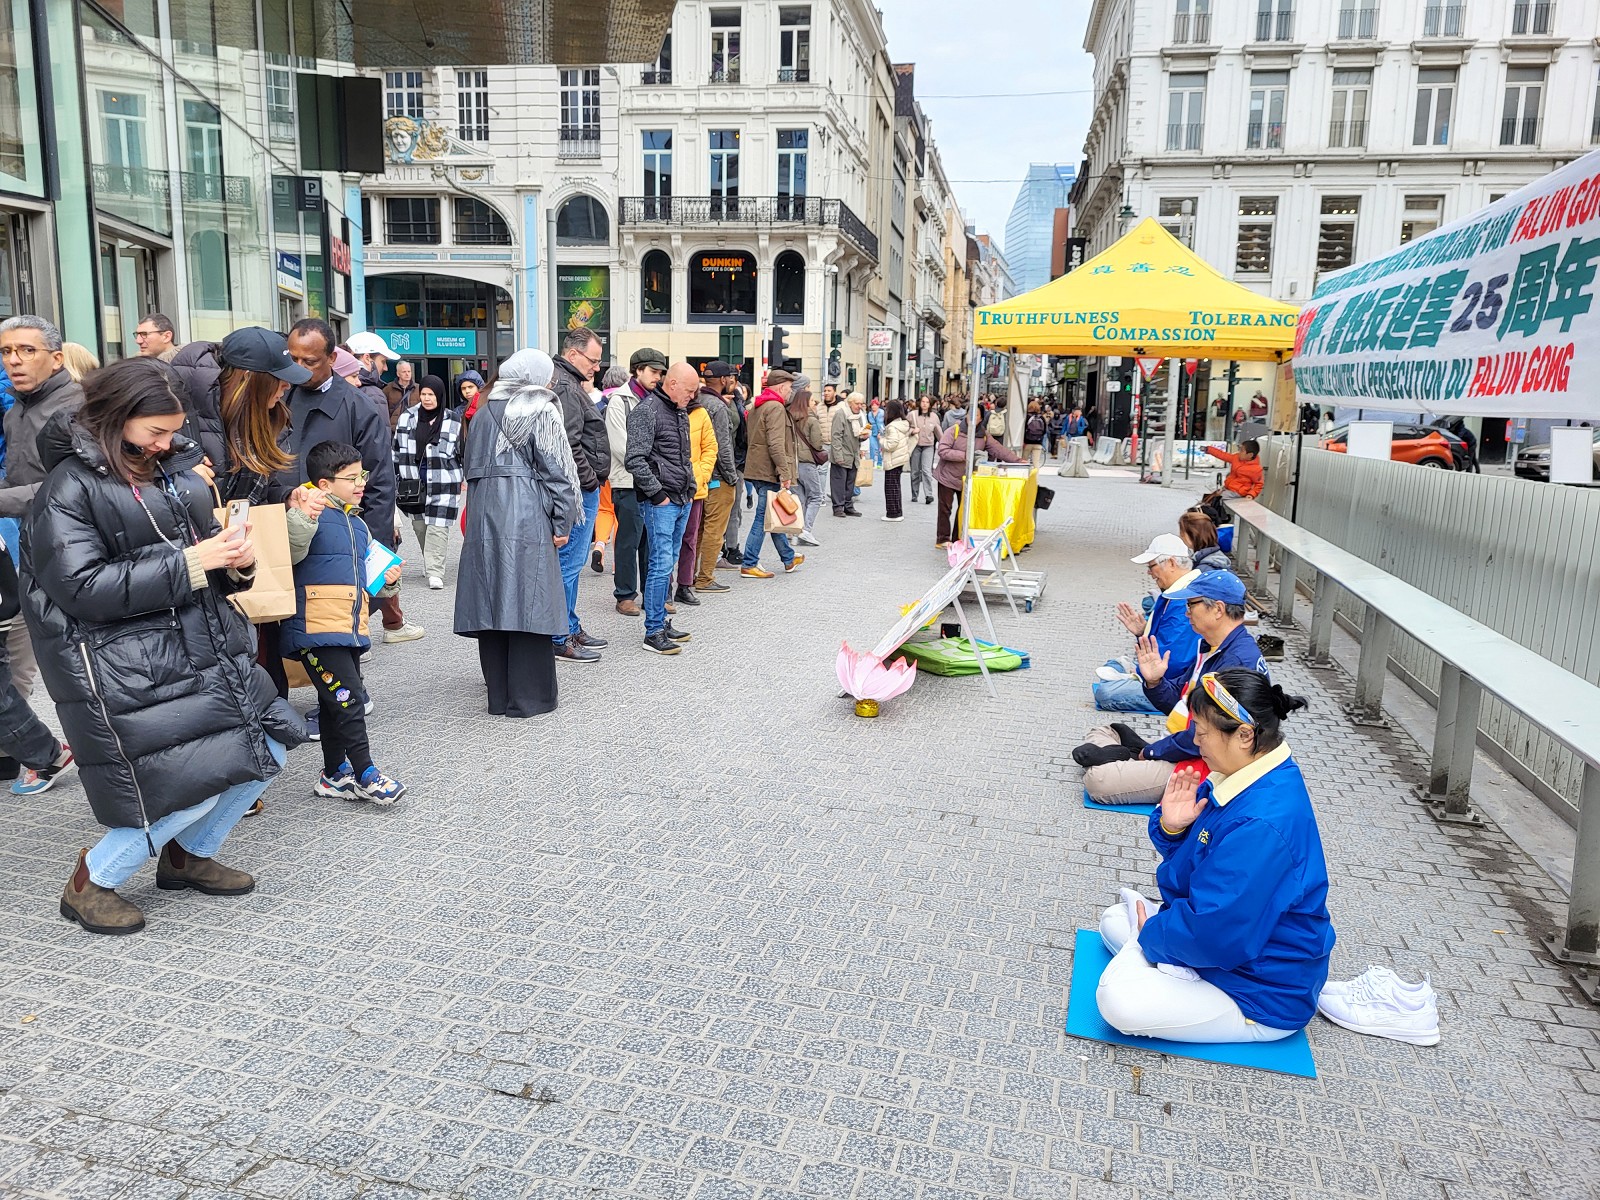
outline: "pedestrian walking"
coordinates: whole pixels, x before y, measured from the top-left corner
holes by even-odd
[[[913,504],[921,495],[928,506],[934,503],[935,489],[933,470],[937,442],[942,430],[931,399],[925,396],[918,401],[917,411],[909,417],[915,436],[915,441],[910,462],[910,490]]]
[[[811,392],[809,379],[801,375],[797,380],[788,405],[797,441],[797,482],[803,511],[804,529],[795,539],[805,545],[819,546],[820,542],[815,533],[815,519],[828,488],[828,444],[821,420],[821,405]]]
[[[666,372],[661,387],[639,403],[628,418],[628,466],[648,530],[649,556],[644,586],[645,648],[656,653],[674,656],[691,637],[669,623],[666,605],[695,487],[690,454],[687,407],[698,390],[698,374],[686,363],[678,363]]]
[[[629,382],[610,396],[604,416],[612,465],[609,474],[617,525],[614,547],[614,595],[617,613],[632,616],[640,615],[641,580],[647,573],[648,556],[647,531],[633,476],[627,464],[629,431],[632,414],[649,398],[662,399],[659,387],[668,365],[662,352],[644,347],[631,355]]]
[[[175,340],[175,327],[170,317],[158,312],[152,312],[143,318],[136,327],[134,335],[138,355],[155,358],[164,363],[170,363],[182,347]]]
[[[751,409],[749,451],[745,478],[756,494],[750,516],[751,525],[744,547],[741,577],[756,579],[770,579],[774,575],[759,566],[762,544],[766,538],[765,521],[769,499],[781,488],[793,489],[797,475],[796,434],[787,406],[795,377],[783,369],[768,372],[765,386]],[[795,553],[786,534],[773,532],[770,537],[786,572],[793,572],[803,564],[805,556]]]
[[[966,480],[967,446],[969,435],[975,439],[975,453],[987,453],[990,460],[1017,463],[1024,461],[987,432],[989,415],[986,405],[979,403],[974,417],[963,414],[957,423],[942,434],[937,449],[938,460],[934,472],[938,489],[936,513],[936,548],[943,549],[958,537],[960,531],[957,516]]]
[[[899,400],[890,400],[884,409],[884,427],[880,436],[884,471],[883,487],[886,510],[882,520],[889,522],[903,521],[902,494],[901,485],[904,468],[910,459],[915,442],[915,436],[904,414],[904,407]]]
[[[12,780],[10,791],[15,795],[35,795],[50,789],[61,776],[74,765],[73,754],[42,723],[13,683],[3,640],[0,640],[0,780]],[[21,623],[21,587],[8,544],[0,540],[0,621]]]
[[[559,555],[580,510],[580,487],[560,408],[550,385],[555,365],[545,352],[525,348],[504,361],[467,434],[464,472],[467,483],[466,536],[458,567],[454,631],[477,640],[489,714],[523,719],[555,710],[558,700],[554,639],[569,627]]]
[[[484,378],[478,371],[469,369],[456,376],[451,385],[451,397],[450,408],[461,420],[464,426],[470,414],[475,415],[478,398],[484,388]]]
[[[735,375],[732,385],[731,404],[734,415],[734,458],[739,477],[735,490],[735,501],[731,509],[728,525],[724,533],[723,555],[717,566],[722,569],[739,570],[742,564],[742,543],[740,537],[744,510],[738,498],[745,493],[744,474],[748,458],[748,394]]]
[[[695,378],[694,392],[688,407],[690,460],[694,478],[695,490],[683,533],[676,572],[676,586],[674,597],[676,603],[697,606],[701,603],[694,589],[699,559],[699,549],[705,504],[718,460],[719,447],[712,418],[699,401],[699,378]]]
[[[1045,451],[1044,445],[1047,432],[1047,423],[1039,402],[1035,400],[1027,405],[1023,434],[1024,452],[1029,465],[1036,469],[1043,466]]]
[[[703,505],[695,568],[694,587],[696,593],[719,594],[732,589],[715,578],[715,570],[729,521],[736,506],[741,481],[735,459],[735,427],[737,418],[733,402],[734,368],[723,360],[713,360],[705,365],[697,394],[691,405],[691,416],[695,408],[702,410],[710,421],[716,444],[716,456]]]
[[[254,580],[254,551],[248,527],[220,530],[211,489],[192,469],[201,463],[201,447],[179,435],[186,416],[165,364],[136,358],[113,363],[87,380],[82,411],[55,415],[37,440],[47,473],[31,507],[23,553],[24,613],[94,816],[108,830],[94,847],[81,851],[61,896],[60,913],[92,933],[131,934],[145,927],[140,908],[115,893],[154,854],[158,888],[234,897],[254,890],[255,878],[213,858],[284,761],[285,749],[305,740],[304,727],[253,661],[250,628],[226,600]]]
[[[883,407],[878,397],[874,396],[870,404],[867,419],[869,432],[868,449],[870,461],[876,466],[883,467],[883,456],[881,440],[885,421]]]
[[[854,503],[855,484],[862,452],[861,444],[865,437],[852,419],[851,405],[859,406],[862,398],[860,392],[851,392],[848,398],[836,401],[832,410],[829,439],[831,499],[834,517],[862,516]]]
[[[460,516],[464,478],[459,461],[462,432],[461,418],[445,402],[445,385],[438,376],[428,375],[421,380],[417,393],[418,401],[402,415],[393,440],[397,476],[398,508],[409,517],[422,554],[429,589],[440,590],[445,586],[450,528]]]
[[[598,662],[601,650],[610,643],[583,630],[577,609],[579,582],[596,531],[601,485],[608,480],[612,465],[612,455],[605,420],[590,394],[590,382],[603,357],[603,345],[591,330],[585,327],[569,331],[563,340],[562,353],[555,361],[552,385],[560,407],[581,491],[581,508],[559,556],[568,610],[568,623],[556,649],[557,660],[572,663]]]

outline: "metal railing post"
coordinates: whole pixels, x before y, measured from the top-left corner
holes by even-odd
[[[1279,586],[1275,618],[1278,626],[1292,626],[1294,622],[1297,562],[1296,557],[1286,549],[1280,548],[1280,565]]]
[[[1330,654],[1332,631],[1336,605],[1336,583],[1325,573],[1319,573],[1314,595],[1308,650],[1305,659],[1306,665],[1316,668],[1331,668],[1333,664]]]
[[[1370,604],[1366,606],[1366,614],[1361,641],[1355,700],[1347,709],[1356,724],[1379,726],[1387,725],[1382,714],[1382,702],[1389,650],[1393,632],[1393,622]]]
[[[1481,820],[1470,807],[1470,795],[1482,694],[1481,684],[1451,664],[1445,662],[1442,666],[1438,711],[1430,774],[1429,799],[1436,802],[1432,810],[1438,819],[1452,822],[1479,825]]]
[[[1581,787],[1577,835],[1566,929],[1564,934],[1550,934],[1549,940],[1553,954],[1558,960],[1591,968],[1600,967],[1600,769],[1585,763]],[[1577,972],[1577,983],[1593,1001],[1600,1002],[1600,977],[1592,970]]]
[[[1450,750],[1454,731],[1456,710],[1462,676],[1460,669],[1451,663],[1442,660],[1437,704],[1435,732],[1431,752],[1430,775],[1425,799],[1437,800],[1445,795],[1449,786]]]

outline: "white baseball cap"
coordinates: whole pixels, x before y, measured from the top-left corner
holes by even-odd
[[[1174,534],[1161,534],[1154,538],[1144,553],[1131,559],[1133,563],[1144,565],[1160,559],[1177,558],[1190,558],[1193,552],[1181,538]]]
[[[390,348],[383,338],[372,332],[362,332],[351,335],[346,344],[350,352],[355,355],[370,354],[380,354],[390,360],[398,360],[401,356]]]

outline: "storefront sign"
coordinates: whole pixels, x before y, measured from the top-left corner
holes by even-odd
[[[380,328],[375,331],[389,346],[396,353],[403,356],[422,356],[425,352],[425,331],[417,328]]]
[[[886,327],[869,327],[867,334],[867,350],[872,353],[889,353],[893,348],[894,331]]]
[[[349,244],[335,236],[330,238],[330,257],[333,269],[336,273],[347,276],[351,274],[352,264],[352,253]]]
[[[1314,403],[1492,416],[1512,411],[1555,418],[1593,418],[1593,381],[1600,370],[1600,313],[1594,306],[1600,259],[1600,152],[1594,152],[1481,210],[1382,257],[1325,277],[1299,318],[1295,351],[1295,381],[1302,399]]]
[[[430,355],[453,357],[477,357],[479,353],[480,335],[478,330],[427,330],[425,339],[426,353]]]
[[[557,266],[557,298],[558,336],[574,329],[589,328],[609,348],[609,268],[601,266]]]
[[[305,295],[303,265],[301,256],[280,251],[276,252],[276,280],[278,289],[297,298]]]

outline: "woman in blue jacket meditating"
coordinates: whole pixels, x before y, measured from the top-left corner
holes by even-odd
[[[1320,837],[1304,779],[1280,733],[1280,721],[1306,703],[1252,670],[1235,669],[1204,675],[1189,697],[1194,739],[1212,775],[1204,782],[1188,767],[1175,771],[1150,822],[1150,837],[1162,861],[1156,872],[1161,901],[1149,901],[1130,889],[1102,917],[1100,933],[1114,957],[1101,977],[1096,998],[1103,1018],[1122,1033],[1186,1042],[1250,1042],[1279,1040],[1304,1027],[1315,1012],[1335,938],[1326,906],[1328,879]]]

